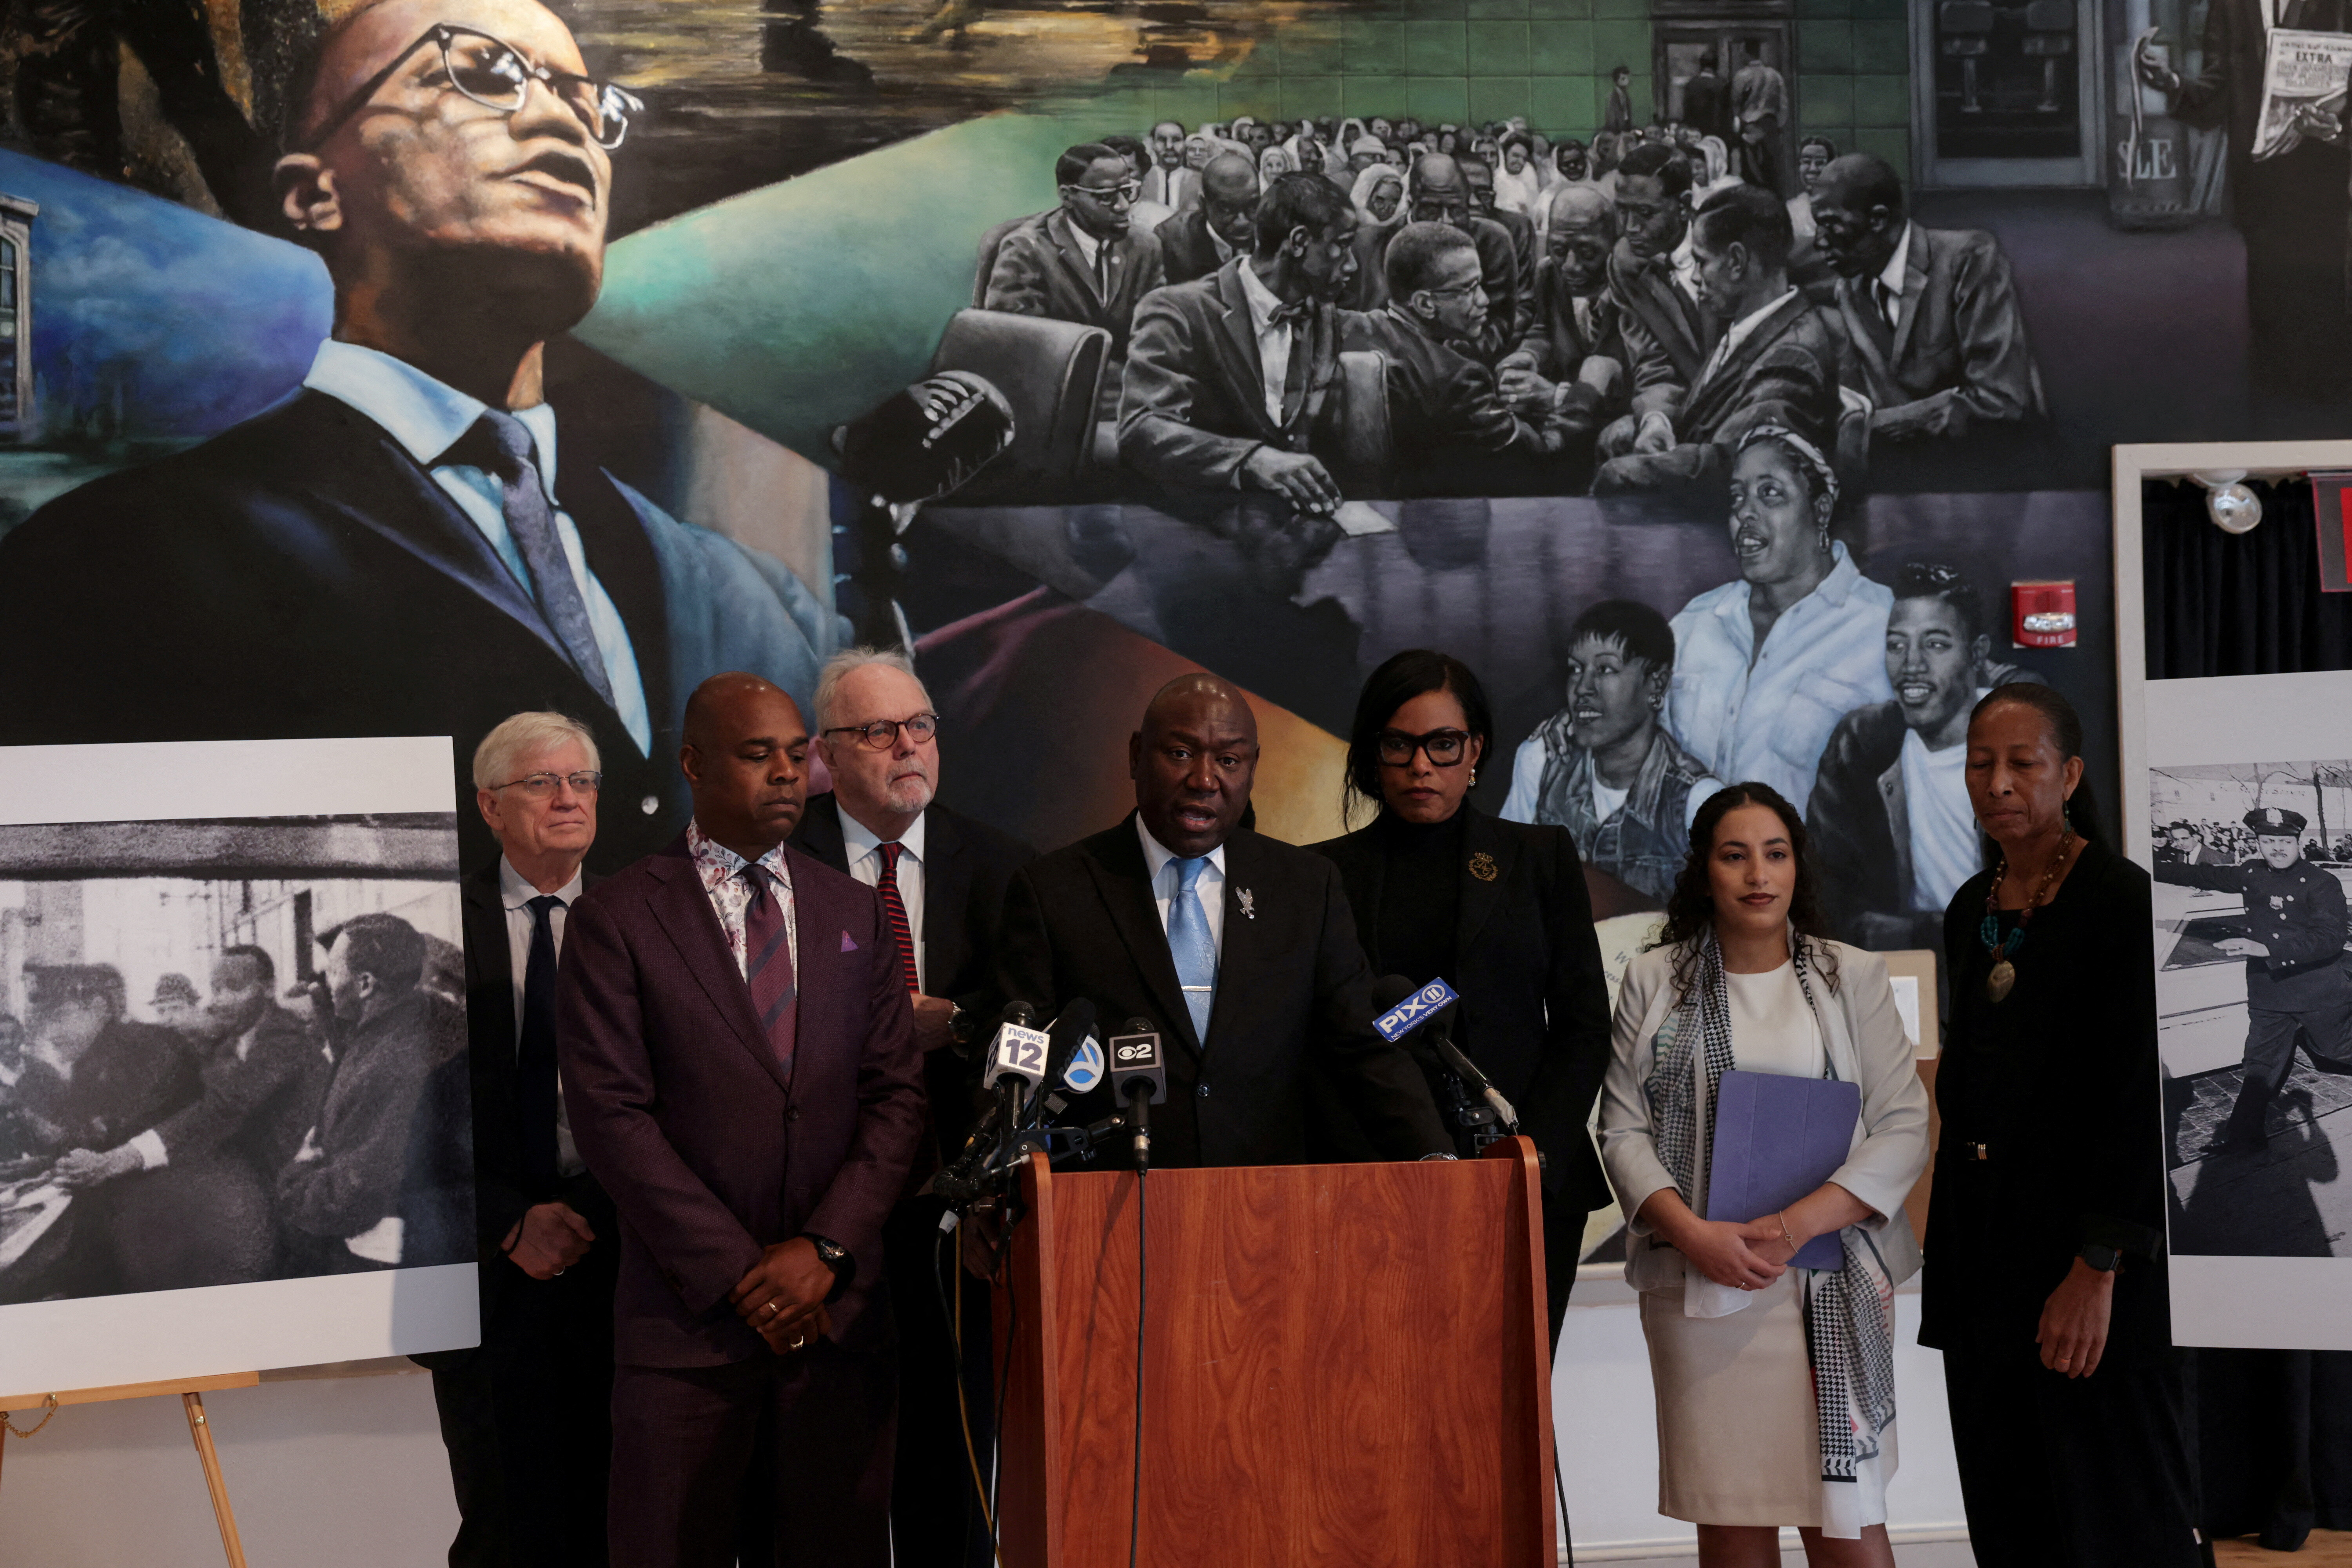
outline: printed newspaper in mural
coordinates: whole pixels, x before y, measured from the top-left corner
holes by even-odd
[[[2271,32],[2253,155],[2258,160],[2269,159],[2294,150],[2308,132],[2301,112],[2307,110],[2332,117],[2343,113],[2352,76],[2352,35],[2280,29]]]

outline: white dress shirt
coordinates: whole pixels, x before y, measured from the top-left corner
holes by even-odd
[[[1684,237],[1670,255],[1669,265],[1675,281],[1695,302],[1700,298],[1697,277],[1697,265],[1694,247],[1694,237],[1687,227]]]
[[[530,574],[503,514],[502,486],[497,476],[471,465],[436,463],[481,416],[488,405],[389,354],[331,339],[320,344],[304,385],[343,402],[384,428],[468,517],[527,592]],[[609,678],[618,717],[641,754],[649,754],[652,738],[648,703],[631,637],[614,601],[589,567],[576,524],[562,509],[557,494],[557,435],[554,410],[544,403],[511,413],[533,437],[541,482],[554,513],[555,529],[586,608],[590,627]]]
[[[740,873],[751,864],[734,851],[709,837],[693,820],[688,829],[689,852],[705,891],[723,931],[739,973],[748,978],[747,915],[751,894]],[[772,874],[785,924],[796,983],[799,970],[796,906],[788,862],[782,845],[766,851],[758,863]]]
[[[1832,570],[1812,592],[1780,614],[1759,648],[1749,611],[1752,586],[1742,578],[1696,596],[1671,621],[1676,651],[1665,715],[1668,731],[1718,779],[1766,782],[1803,812],[1828,739],[1840,719],[1855,709],[1894,700],[1885,670],[1885,637],[1894,596],[1888,587],[1863,577],[1843,542],[1835,542]]]
[[[1978,826],[1966,786],[1966,743],[1958,743],[1939,751],[1929,751],[1916,731],[1906,729],[1900,756],[1913,878],[1909,893],[1913,910],[1943,911],[1962,884],[1980,871]]]
[[[499,888],[509,944],[518,1048],[522,1026],[528,964],[535,921],[529,905],[541,893],[501,856],[499,863]],[[557,1085],[557,1170],[565,1178],[579,1174],[586,1168],[574,1145],[560,1077]],[[569,907],[584,889],[584,875],[576,870],[572,879],[553,894],[562,902],[549,916],[557,958],[561,956]]]
[[[1211,239],[1220,268],[1231,262],[1238,249],[1213,226],[1204,229]]]
[[[1278,426],[1283,418],[1285,391],[1293,348],[1294,331],[1290,321],[1273,321],[1273,313],[1283,308],[1283,302],[1265,285],[1252,267],[1244,266],[1239,274],[1247,303],[1264,384],[1264,400],[1269,419]]]
[[[1889,262],[1878,276],[1877,281],[1884,292],[1874,292],[1874,301],[1890,329],[1898,322],[1904,289],[1907,277],[1907,260],[1912,240],[1912,224],[1906,220]]]
[[[1136,821],[1152,887],[1155,904],[1164,934],[1168,929],[1178,874],[1167,868],[1177,857],[1153,837],[1139,815]],[[1225,877],[1223,848],[1221,845],[1207,855],[1207,861],[1194,885],[1204,912],[1212,944],[1221,963],[1223,928],[1223,888]]]
[[[924,924],[924,863],[926,816],[919,815],[897,841],[902,847],[894,879],[908,922],[919,988],[926,994],[930,994],[925,960]],[[866,887],[879,887],[882,864],[879,837],[845,810],[839,814],[849,875]]]

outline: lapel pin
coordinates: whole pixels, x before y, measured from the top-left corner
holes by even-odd
[[[1496,880],[1498,875],[1498,868],[1493,857],[1488,852],[1479,851],[1469,858],[1468,868],[1471,874],[1479,880],[1489,882]]]
[[[1244,917],[1254,921],[1255,916],[1254,893],[1249,889],[1242,889],[1237,890],[1237,898],[1240,909]]]

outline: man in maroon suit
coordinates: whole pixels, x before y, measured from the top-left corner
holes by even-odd
[[[680,755],[695,813],[684,837],[589,890],[572,907],[562,960],[558,1049],[576,1144],[617,1207],[623,1243],[616,1298],[611,1546],[614,1568],[719,1568],[790,1561],[862,1568],[887,1564],[895,1375],[881,1236],[920,1135],[923,1097],[902,968],[877,893],[783,844],[803,812],[808,732],[792,698],[759,677],[733,672],[705,680],[687,704]]]

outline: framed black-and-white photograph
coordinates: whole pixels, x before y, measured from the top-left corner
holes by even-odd
[[[2350,1349],[2352,1345],[2352,932],[2346,915],[2352,881],[2352,669],[2177,678],[2151,640],[2183,637],[2139,591],[2117,595],[2124,846],[2153,876],[2152,960],[2159,1022],[2173,1339],[2183,1346]],[[2343,460],[2343,443],[2237,448],[2117,448],[2117,582],[2137,586],[2158,576],[2142,557],[2142,479],[2312,470]]]
[[[393,739],[25,748],[0,751],[0,1390],[83,1388],[451,1348],[478,1339],[462,953],[448,740]]]

